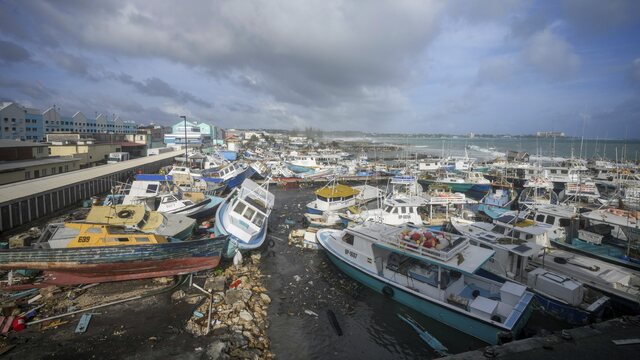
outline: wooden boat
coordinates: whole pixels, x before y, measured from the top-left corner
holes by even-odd
[[[188,241],[178,241],[159,235],[127,230],[123,227],[97,223],[77,222],[49,224],[36,244],[31,248],[0,250],[0,269],[6,270],[25,269],[44,271],[44,280],[35,286],[64,285],[117,281],[186,274],[213,268],[218,265],[222,251],[226,243],[226,237]]]

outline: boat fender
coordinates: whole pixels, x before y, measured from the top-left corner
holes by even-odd
[[[556,263],[561,264],[567,264],[568,262],[566,258],[558,257],[554,257],[553,261]]]
[[[269,239],[268,243],[268,247],[271,248],[273,248],[275,245],[275,241],[273,239]]]
[[[130,218],[134,213],[134,211],[132,210],[120,210],[116,215],[120,218]]]
[[[382,288],[382,293],[387,296],[389,297],[393,297],[394,295],[394,289],[387,285]]]
[[[343,334],[342,330],[338,322],[334,312],[328,308],[327,313],[328,319],[335,331],[338,336],[342,336]]]
[[[480,293],[480,291],[476,289],[477,290],[473,290],[472,295],[472,296],[474,299],[478,297]]]

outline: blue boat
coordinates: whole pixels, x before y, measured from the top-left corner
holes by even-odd
[[[340,269],[355,280],[388,297],[441,322],[490,344],[496,344],[516,336],[526,323],[532,311],[531,303],[533,296],[524,286],[510,282],[501,283],[474,274],[495,252],[471,244],[467,238],[447,233],[413,228],[401,228],[373,222],[367,222],[341,231],[326,229],[318,231],[317,238],[332,262]]]
[[[268,190],[268,181],[261,186],[249,179],[246,179],[241,186],[233,190],[219,207],[216,213],[214,227],[210,231],[219,236],[229,235],[229,239],[235,247],[241,250],[250,250],[260,247],[264,241],[266,236],[268,224],[268,218],[273,207],[275,198]]]

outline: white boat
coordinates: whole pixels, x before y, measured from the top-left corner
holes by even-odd
[[[417,196],[412,197],[390,198],[385,199],[381,208],[375,209],[369,209],[356,213],[351,213],[348,209],[346,213],[338,215],[347,223],[363,223],[369,221],[380,222],[389,225],[402,225],[408,223],[416,225],[423,225],[423,220],[418,210],[424,203],[424,199]]]
[[[387,188],[387,197],[391,197],[396,198],[403,197],[420,196],[423,194],[423,190],[422,186],[418,182],[417,176],[407,175],[402,176],[393,176],[389,181]]]
[[[230,235],[230,241],[235,244],[241,250],[247,250],[254,249],[262,245],[266,236],[268,224],[268,219],[274,205],[275,198],[273,194],[268,191],[268,181],[265,181],[263,185],[259,185],[249,179],[245,179],[240,187],[235,188],[220,205],[216,213],[216,220],[212,231],[219,236]]]
[[[220,203],[222,199],[211,195],[205,195],[200,192],[190,192],[184,191],[178,186],[172,182],[168,181],[147,181],[137,180],[132,182],[129,188],[125,190],[126,194],[122,200],[122,205],[134,205],[141,204],[145,205],[148,210],[190,216],[199,216],[211,210]]]
[[[472,244],[479,244],[493,249],[495,253],[492,259],[483,265],[481,275],[504,281],[509,280],[525,284],[538,295],[537,302],[544,307],[545,311],[572,324],[586,324],[600,317],[609,299],[601,293],[587,287],[582,283],[571,278],[564,274],[558,273],[548,269],[529,266],[529,259],[540,254],[542,247],[534,243],[495,233],[486,228],[485,224],[453,217],[450,224],[461,234],[470,238]]]
[[[526,323],[531,311],[530,303],[533,296],[524,286],[511,282],[500,283],[474,274],[493,255],[494,251],[471,245],[466,237],[421,229],[396,227],[374,222],[368,222],[343,230],[320,230],[317,234],[318,241],[333,263],[351,277],[374,290],[439,321],[491,344],[498,344],[501,334],[510,333],[514,337]]]
[[[321,214],[326,211],[343,211],[352,206],[364,204],[371,201],[382,198],[384,194],[382,190],[376,187],[368,185],[364,185],[352,187],[346,185],[340,184],[334,179],[321,188],[315,191],[316,199],[307,204],[307,212],[313,214]]]
[[[518,198],[518,204],[525,206],[530,206],[538,204],[555,204],[559,203],[557,194],[553,191],[554,185],[549,179],[537,177],[535,177],[526,181],[522,190]]]

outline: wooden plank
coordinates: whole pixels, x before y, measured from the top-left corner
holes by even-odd
[[[626,339],[612,340],[612,342],[616,345],[627,345],[640,344],[640,338],[629,338],[631,339]]]
[[[82,333],[86,332],[87,329],[92,316],[92,314],[83,314],[75,330],[76,333]]]
[[[12,323],[14,319],[14,316],[10,316],[6,318],[6,321],[4,326],[2,329],[1,333],[3,334],[7,334],[9,331],[11,327]]]

